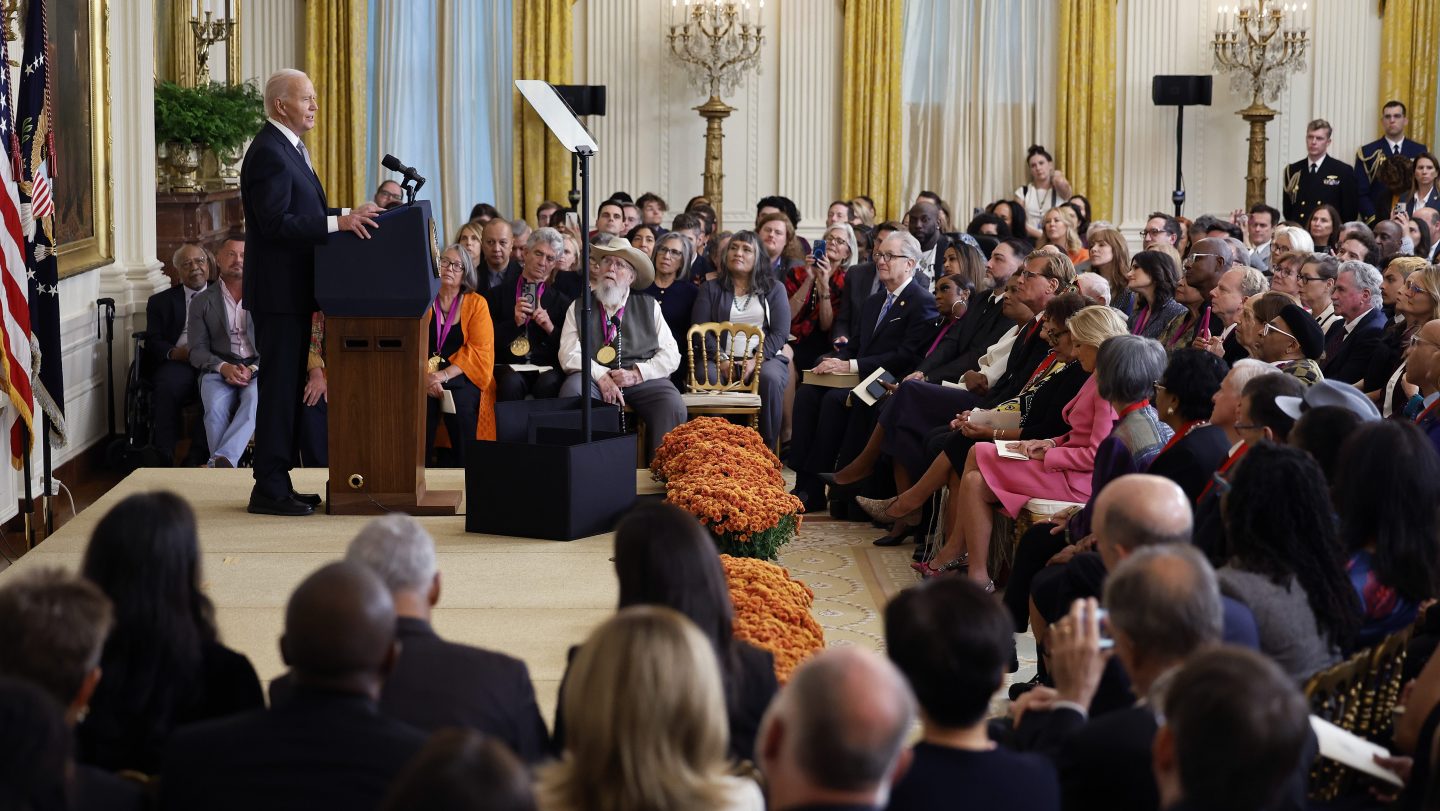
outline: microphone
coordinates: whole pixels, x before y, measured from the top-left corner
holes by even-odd
[[[415,180],[422,185],[426,180],[414,168],[406,166],[391,154],[385,154],[382,160],[382,166],[392,171],[402,174],[405,178]]]

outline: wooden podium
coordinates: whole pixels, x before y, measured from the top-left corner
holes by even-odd
[[[381,213],[368,241],[348,233],[334,234],[326,245],[316,248],[316,298],[326,316],[325,354],[329,409],[329,475],[325,504],[329,514],[366,515],[397,511],[415,515],[455,515],[464,496],[460,490],[432,491],[425,484],[424,434],[426,402],[423,384],[428,346],[425,314],[438,289],[438,237],[427,200]]]

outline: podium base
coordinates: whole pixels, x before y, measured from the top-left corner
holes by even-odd
[[[414,493],[392,493],[370,494],[352,491],[344,492],[333,489],[330,480],[326,482],[325,510],[328,515],[381,515],[391,512],[400,512],[415,516],[457,516],[464,494],[461,490],[434,490],[422,489]]]

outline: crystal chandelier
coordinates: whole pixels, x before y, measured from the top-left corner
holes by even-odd
[[[753,21],[751,3],[747,0],[684,0],[684,10],[679,21],[670,25],[667,39],[672,55],[686,65],[692,85],[699,91],[716,98],[723,92],[732,92],[752,67],[758,68],[760,49],[764,42],[763,25],[758,22],[759,14],[763,13],[764,1],[760,0]],[[672,0],[672,20],[680,4],[677,0]]]
[[[1220,8],[1213,42],[1214,62],[1217,70],[1231,72],[1231,88],[1238,93],[1251,92],[1253,96],[1252,104],[1259,106],[1262,102],[1275,100],[1285,85],[1289,73],[1303,71],[1310,32],[1299,24],[1299,19],[1308,8],[1308,4],[1275,5],[1263,0],[1257,0],[1251,5]]]

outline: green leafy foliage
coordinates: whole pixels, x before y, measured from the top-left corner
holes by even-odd
[[[191,88],[171,82],[161,82],[155,88],[155,117],[156,137],[158,141],[209,146],[218,152],[232,151],[256,134],[265,121],[263,98],[254,84],[226,85],[217,83]]]

